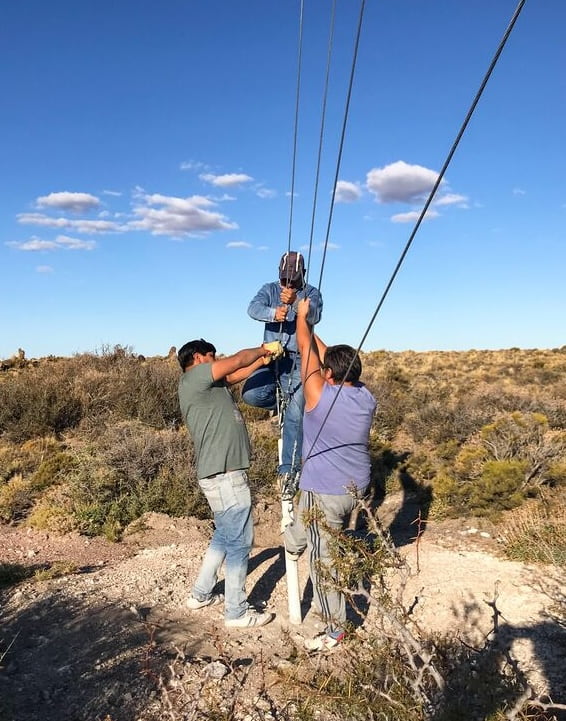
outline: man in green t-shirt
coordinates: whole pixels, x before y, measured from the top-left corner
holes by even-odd
[[[223,602],[222,596],[213,592],[221,565],[225,562],[225,623],[226,627],[251,628],[264,625],[273,619],[273,614],[258,612],[248,607],[245,589],[248,561],[253,539],[253,524],[250,491],[246,472],[250,464],[250,443],[244,421],[227,386],[241,381],[266,362],[273,351],[264,346],[242,350],[233,355],[216,360],[216,347],[202,339],[187,342],[178,352],[178,359],[183,371],[179,383],[179,399],[182,415],[193,439],[197,461],[197,479],[214,515],[215,530],[186,606],[193,610]]]

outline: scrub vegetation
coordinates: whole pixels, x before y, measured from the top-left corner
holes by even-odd
[[[501,540],[512,559],[564,561],[564,507],[562,499],[566,481],[566,347],[550,350],[518,350],[414,353],[377,351],[364,354],[364,381],[380,401],[371,438],[376,499],[399,487],[422,497],[424,518],[483,517],[502,525]],[[191,443],[180,418],[176,392],[179,369],[174,355],[146,359],[119,345],[97,353],[21,362],[0,372],[0,521],[27,524],[41,529],[101,534],[117,541],[126,526],[147,511],[207,518],[208,509],[197,488]],[[277,430],[266,412],[240,404],[253,440],[254,460],[249,474],[256,493],[272,494],[274,487]]]

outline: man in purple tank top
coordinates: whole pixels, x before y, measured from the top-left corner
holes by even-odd
[[[343,638],[346,621],[345,597],[341,592],[328,586],[321,574],[321,566],[336,580],[337,574],[331,558],[328,535],[323,526],[342,530],[356,504],[356,495],[363,495],[370,481],[369,434],[376,405],[375,398],[359,380],[362,370],[361,360],[355,349],[347,345],[326,346],[316,334],[312,334],[307,319],[309,299],[299,300],[297,311],[297,341],[301,358],[301,372],[305,401],[303,424],[302,468],[299,486],[301,492],[295,522],[285,529],[285,545],[289,553],[298,555],[306,548],[309,555],[309,567],[315,607],[326,625],[326,632],[308,641],[306,645],[309,650],[327,650],[338,645]],[[302,522],[306,513],[309,522]]]

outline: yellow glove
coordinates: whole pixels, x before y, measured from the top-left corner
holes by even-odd
[[[275,341],[271,342],[265,343],[264,342],[263,347],[271,351],[271,355],[265,356],[263,359],[264,364],[268,365],[271,361],[283,356],[284,350],[280,342],[281,341]]]

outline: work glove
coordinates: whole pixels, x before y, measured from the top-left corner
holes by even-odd
[[[272,352],[269,356],[264,356],[263,360],[264,364],[268,364],[272,361],[277,359],[283,356],[284,352],[283,348],[280,341],[271,341],[273,342],[264,343],[262,346]]]

